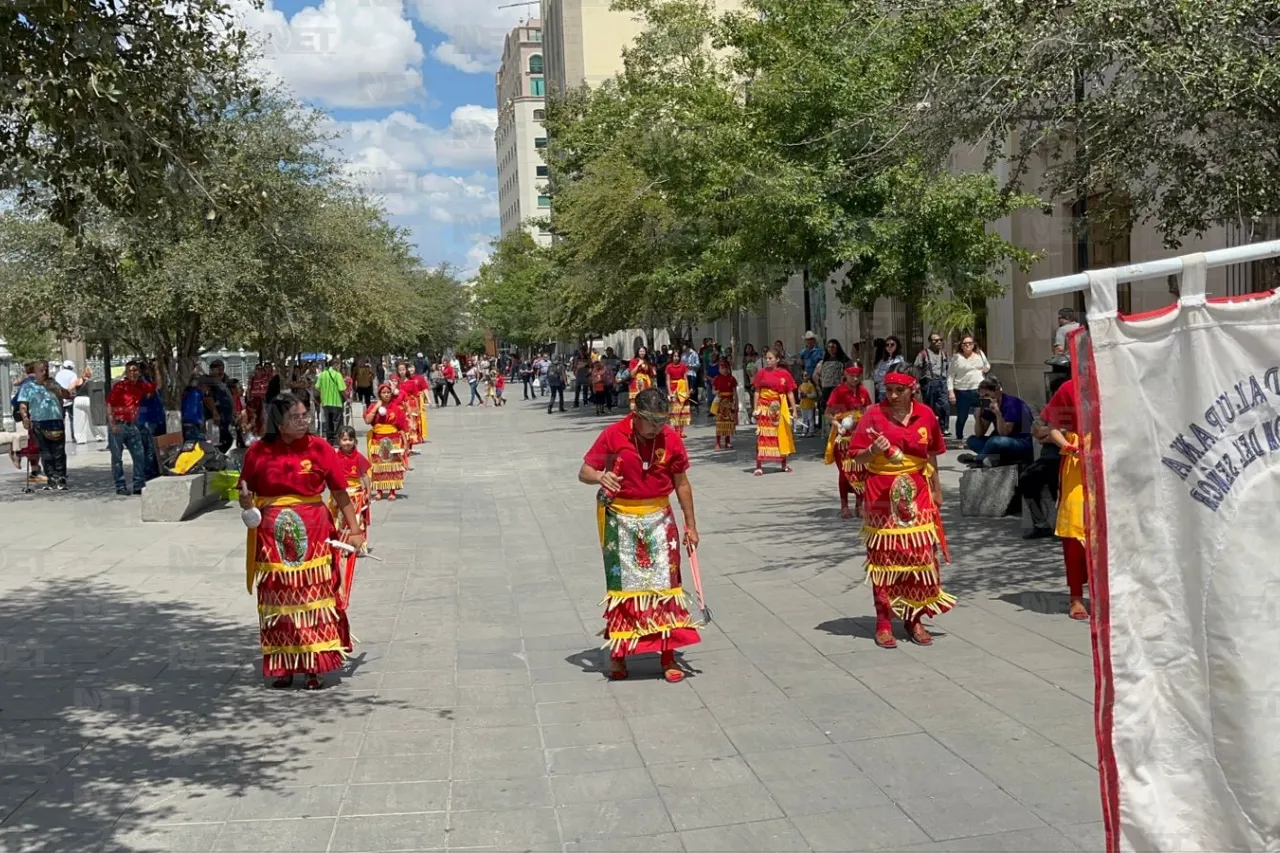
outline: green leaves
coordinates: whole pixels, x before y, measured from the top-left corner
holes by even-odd
[[[554,333],[552,297],[555,277],[550,253],[538,247],[530,234],[522,228],[492,242],[493,253],[481,267],[471,290],[471,309],[474,320],[489,331],[505,345],[528,346],[544,342]]]
[[[592,91],[574,91],[552,101],[548,122],[557,256],[562,264],[564,303],[580,328],[607,330],[635,326],[674,326],[735,311],[776,293],[790,272],[805,267],[818,282],[835,270],[851,270],[841,297],[860,306],[890,295],[916,302],[945,297],[967,305],[1000,291],[997,274],[1006,262],[1026,263],[1031,258],[991,233],[987,225],[1036,200],[1021,194],[1000,195],[989,176],[949,176],[917,136],[920,58],[967,17],[957,11],[930,22],[893,4],[839,0],[753,0],[740,12],[717,16],[708,4],[691,0],[623,0],[615,6],[642,15],[650,25],[627,52],[625,73]]]

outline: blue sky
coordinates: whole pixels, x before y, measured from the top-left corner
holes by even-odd
[[[264,10],[239,7],[244,27],[262,38],[267,70],[290,86],[300,98],[332,115],[341,153],[353,178],[382,197],[394,222],[409,229],[422,259],[429,264],[445,262],[472,273],[487,254],[488,242],[499,230],[493,134],[496,123],[494,80],[505,34],[526,16],[537,16],[537,6],[498,9],[510,0],[267,0]]]

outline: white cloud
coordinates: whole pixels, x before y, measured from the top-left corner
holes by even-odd
[[[497,110],[470,104],[456,107],[451,114],[449,126],[441,129],[426,124],[406,112],[397,111],[377,120],[336,123],[335,128],[339,134],[338,146],[350,156],[361,157],[368,151],[382,152],[401,169],[449,168],[455,169],[492,168],[495,163],[494,133],[498,120]]]
[[[468,279],[474,278],[478,273],[481,266],[488,260],[492,253],[491,237],[480,235],[472,235],[472,244],[466,253],[464,266],[462,272],[464,277]]]
[[[319,5],[305,7],[289,19],[268,0],[260,11],[243,0],[237,0],[236,7],[244,28],[261,39],[265,69],[287,83],[300,98],[337,107],[367,108],[408,103],[424,97],[421,67],[425,54],[400,0],[325,0]]]
[[[417,17],[426,25],[444,35],[445,41],[432,52],[436,59],[468,73],[496,71],[500,63],[505,36],[522,21],[538,15],[538,5],[499,8],[503,3],[480,0],[414,0]]]

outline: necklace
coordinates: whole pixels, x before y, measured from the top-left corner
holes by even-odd
[[[649,471],[656,447],[656,438],[650,446],[648,461],[641,457],[641,466],[643,471]],[[637,455],[641,456],[639,440],[633,436],[633,444],[637,451]]]

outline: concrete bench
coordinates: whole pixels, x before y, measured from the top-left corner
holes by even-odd
[[[190,475],[165,475],[149,480],[142,493],[141,516],[143,522],[175,522],[184,521],[222,502],[222,496],[209,490],[207,473]]]
[[[1008,515],[1018,491],[1019,475],[1019,465],[1010,465],[990,468],[971,468],[963,473],[960,480],[960,506],[962,517],[993,518],[1002,518]]]

